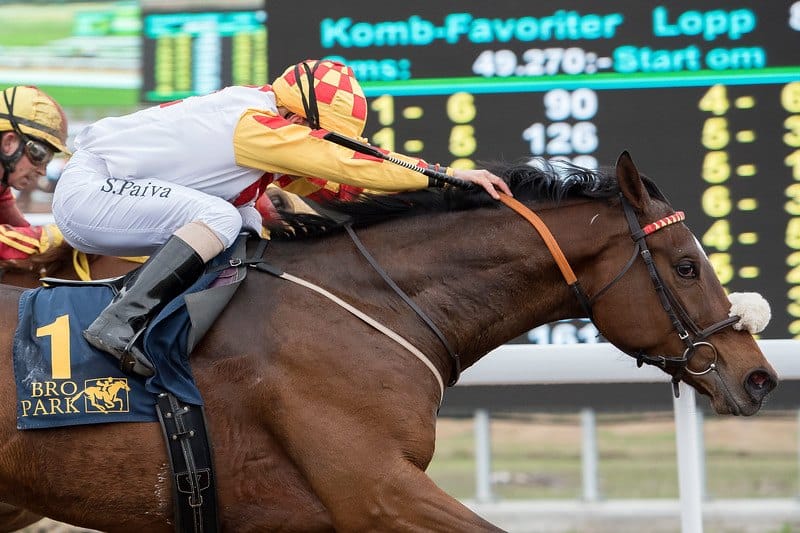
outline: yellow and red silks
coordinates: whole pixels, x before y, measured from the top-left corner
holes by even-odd
[[[26,259],[33,255],[44,253],[53,248],[59,246],[63,243],[63,236],[55,224],[49,224],[41,226],[13,226],[3,223],[0,227],[0,260],[21,259]]]

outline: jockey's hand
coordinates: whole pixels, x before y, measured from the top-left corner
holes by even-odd
[[[498,189],[509,196],[513,196],[507,184],[499,177],[485,169],[455,169],[454,176],[455,177],[465,181],[482,187],[495,199],[499,200],[500,197],[497,191]]]

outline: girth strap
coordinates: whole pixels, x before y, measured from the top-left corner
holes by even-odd
[[[216,488],[214,481],[213,456],[202,407],[182,403],[172,393],[159,393],[156,398],[157,411],[167,446],[173,477],[173,486],[175,521],[175,531],[182,533],[216,533],[219,529],[217,509]]]

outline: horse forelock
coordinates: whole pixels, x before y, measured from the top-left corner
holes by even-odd
[[[538,159],[511,162],[497,161],[488,163],[483,166],[505,181],[516,198],[522,201],[558,204],[564,200],[579,198],[602,199],[616,197],[620,191],[614,174],[606,169],[592,170],[561,161],[551,162]],[[481,208],[498,208],[500,204],[491,198],[481,189],[465,190],[453,187],[434,188],[390,194],[366,194],[353,201],[330,200],[320,204],[323,208],[335,211],[346,216],[355,227],[361,227],[399,218],[434,212],[458,211]],[[280,212],[283,221],[267,225],[273,238],[284,240],[321,236],[341,229],[343,224],[321,216]],[[666,202],[666,198],[653,181],[642,174],[642,179],[648,192],[654,199]]]

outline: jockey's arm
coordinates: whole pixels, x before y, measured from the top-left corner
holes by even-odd
[[[325,130],[311,130],[307,127],[293,124],[272,112],[250,109],[242,115],[234,133],[234,150],[237,164],[270,172],[298,176],[319,176],[341,183],[381,191],[397,191],[421,189],[429,185],[429,179],[419,172],[370,156],[364,155],[321,138]],[[394,153],[386,152],[394,157],[405,160],[416,166],[427,167],[425,161]]]
[[[16,200],[9,186],[0,194],[0,224],[6,224],[17,227],[27,227],[31,225],[25,218],[23,214],[17,205]]]
[[[48,263],[64,257],[71,249],[65,242],[62,234],[55,224],[48,224],[41,226],[14,226],[3,224],[0,227],[0,264],[5,265],[7,261],[16,262],[22,262],[29,261],[37,264]]]

